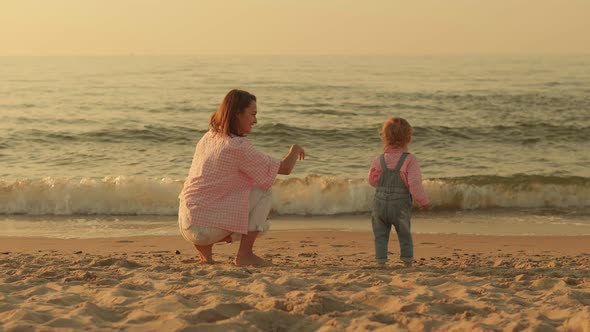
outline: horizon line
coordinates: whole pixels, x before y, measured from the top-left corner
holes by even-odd
[[[94,54],[43,54],[39,55],[35,54],[0,54],[0,57],[93,57],[167,57],[220,56],[227,57],[231,56],[238,57],[261,56],[336,56],[340,57],[351,56],[585,56],[590,55],[590,52],[496,52],[466,52],[462,53],[460,52],[452,53],[447,53],[247,53],[243,54],[227,53],[163,53],[159,54],[147,53],[116,53]]]

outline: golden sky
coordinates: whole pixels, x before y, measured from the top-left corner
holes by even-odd
[[[590,53],[590,0],[334,0],[0,0],[0,55],[111,55],[212,54],[505,54],[569,54]]]

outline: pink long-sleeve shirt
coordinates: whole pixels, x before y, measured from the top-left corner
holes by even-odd
[[[422,184],[422,177],[419,164],[416,158],[413,154],[409,154],[406,158],[400,170],[400,174],[402,179],[408,188],[413,198],[418,204],[421,207],[427,206],[429,201]],[[387,168],[391,169],[395,168],[401,156],[404,152],[408,152],[406,148],[388,147],[384,152]],[[368,176],[368,180],[371,186],[376,187],[383,171],[380,162],[381,154],[380,156],[375,157],[371,164]]]
[[[201,139],[197,144],[189,173],[179,197],[181,201],[190,210],[190,225],[182,225],[188,228],[191,224],[220,228],[228,231],[246,234],[248,231],[249,195],[253,187],[257,187],[266,190],[270,189],[278,173],[281,162],[257,150],[246,137],[230,137],[209,131]]]

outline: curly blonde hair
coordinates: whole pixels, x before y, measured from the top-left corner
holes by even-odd
[[[384,122],[383,126],[380,132],[380,135],[385,149],[389,146],[396,147],[405,147],[410,143],[412,135],[412,128],[408,121],[400,117],[392,117]]]

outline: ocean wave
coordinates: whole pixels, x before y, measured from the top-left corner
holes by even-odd
[[[178,196],[184,181],[180,179],[112,176],[100,179],[90,178],[75,179],[62,178],[25,179],[14,181],[0,181],[0,214],[53,215],[176,215],[178,205]],[[434,210],[471,210],[536,208],[581,209],[590,207],[590,179],[581,177],[555,177],[516,175],[510,177],[484,176],[432,179],[425,180],[424,185]],[[374,190],[363,178],[347,179],[343,177],[310,175],[302,178],[277,179],[273,187],[273,211],[278,214],[313,215],[330,215],[348,213],[365,213],[371,211]]]
[[[512,125],[498,125],[474,127],[424,126],[413,126],[413,133],[417,141],[432,141],[436,142],[460,139],[470,139],[482,142],[531,144],[543,142],[554,143],[554,141],[567,142],[587,142],[590,138],[590,127],[584,126],[563,126],[540,122],[538,123],[516,123]],[[358,142],[359,139],[363,141],[377,136],[381,125],[380,122],[370,126],[335,128],[306,128],[279,123],[261,125],[256,129],[256,133],[252,135],[257,138],[275,138],[287,141],[302,139],[309,139],[310,143],[321,139],[329,141],[353,141]]]
[[[558,93],[541,93],[537,92],[515,93],[496,93],[492,90],[481,90],[483,91],[463,92],[450,92],[446,91],[424,92],[381,92],[376,94],[376,98],[387,100],[396,100],[405,102],[428,101],[438,104],[452,103],[458,105],[468,104],[493,107],[512,106],[516,105],[525,106],[536,106],[545,107],[549,105],[576,106],[580,106],[585,109],[590,101],[590,97],[584,94],[576,93],[565,94],[561,91]]]
[[[147,125],[137,128],[108,128],[75,133],[75,132],[52,131],[48,130],[32,129],[12,132],[8,138],[15,141],[20,141],[42,143],[59,143],[76,141],[81,142],[110,143],[131,142],[137,141],[141,142],[174,143],[184,143],[189,144],[194,141],[196,136],[200,136],[204,134],[206,130],[198,130],[194,128],[179,126],[162,126]]]
[[[576,126],[568,125],[556,125],[548,123],[540,122],[536,123],[517,123],[510,125],[497,125],[473,127],[427,126],[415,126],[412,132],[418,142],[441,142],[461,140],[475,140],[479,142],[498,143],[519,143],[525,145],[540,143],[586,142],[590,140],[590,127],[581,125]],[[16,130],[5,133],[5,139],[13,144],[20,142],[27,142],[56,144],[76,142],[105,143],[138,142],[143,143],[147,142],[181,144],[191,144],[197,140],[205,133],[207,129],[176,125],[145,125],[140,127],[118,128],[104,128],[78,132],[55,131],[43,129],[36,129]],[[381,123],[363,126],[330,128],[318,128],[297,126],[280,123],[258,125],[251,137],[255,141],[269,141],[288,142],[297,141],[305,143],[317,144],[318,140],[325,142],[362,142],[371,141],[378,137]]]

